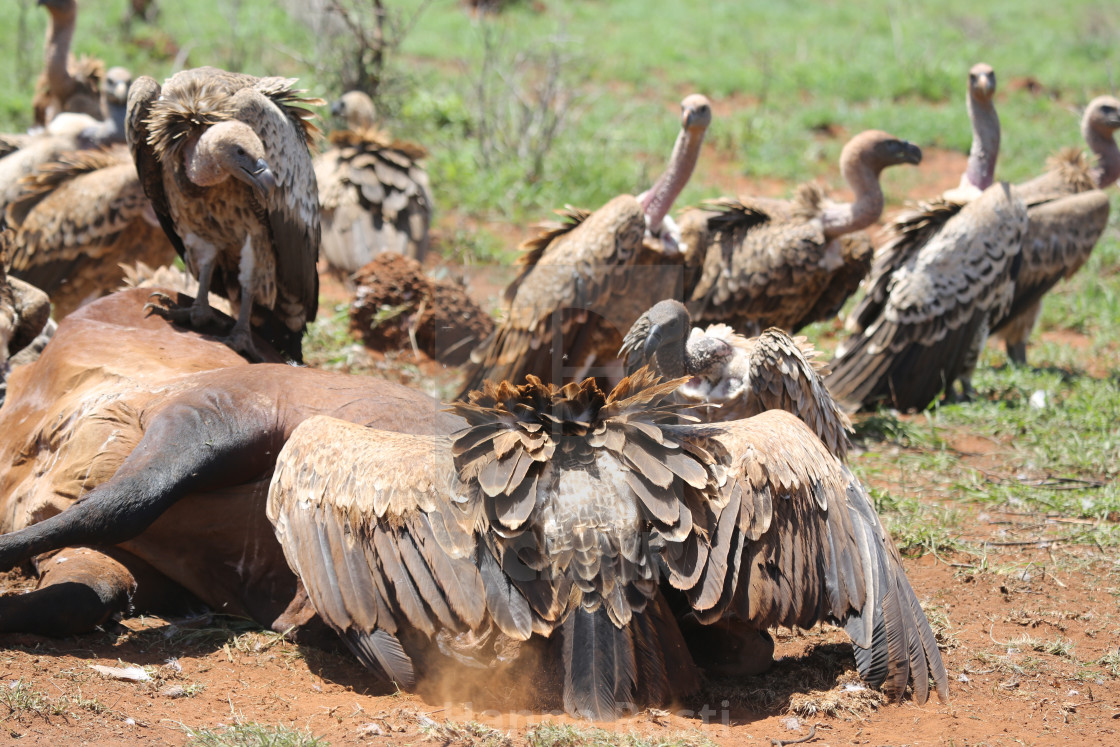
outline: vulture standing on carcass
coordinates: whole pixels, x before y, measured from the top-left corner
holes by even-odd
[[[100,60],[85,57],[75,60],[69,52],[75,30],[78,7],[77,0],[38,0],[48,11],[49,19],[46,37],[44,68],[37,81],[33,102],[34,125],[45,126],[60,113],[71,112],[86,114],[97,119],[104,117],[100,96],[102,81],[105,75],[105,66]]]
[[[311,418],[297,428],[278,457],[266,509],[285,553],[316,609],[366,665],[407,689],[426,677],[440,678],[442,660],[467,660],[490,667],[537,643],[526,667],[538,685],[554,672],[568,714],[599,720],[682,697],[698,685],[678,624],[696,625],[701,639],[731,624],[759,639],[775,626],[809,628],[824,620],[844,627],[854,642],[857,667],[867,683],[898,699],[911,685],[916,702],[926,702],[931,678],[941,699],[947,696],[947,678],[933,634],[865,488],[804,423],[785,411],[769,411],[741,421],[696,425],[665,401],[681,381],[662,382],[643,369],[605,395],[591,379],[559,388],[532,377],[523,385],[489,383],[453,408],[469,425],[449,437],[385,433],[328,418]],[[737,662],[756,671],[768,662],[773,649],[761,649],[762,661]]]
[[[698,406],[688,413],[705,421],[724,421],[748,418],[770,409],[781,409],[795,415],[807,424],[836,457],[845,460],[849,446],[848,434],[852,429],[848,416],[839,408],[824,384],[827,366],[816,359],[819,353],[804,337],[791,337],[782,330],[772,327],[756,337],[748,338],[736,333],[727,325],[719,324],[693,328],[687,308],[680,302],[669,299],[655,304],[634,323],[624,340],[621,352],[625,357],[628,375],[645,365],[662,377],[672,379],[688,377],[675,392],[676,400]]]
[[[921,163],[921,150],[913,144],[877,130],[860,133],[846,144],[840,156],[841,172],[855,195],[854,203],[837,203],[828,199],[817,184],[802,184],[791,201],[768,199],[723,200],[685,212],[680,221],[684,242],[706,248],[700,261],[699,278],[687,291],[684,299],[696,323],[723,322],[745,334],[755,334],[772,325],[793,333],[809,323],[834,316],[870,267],[870,241],[864,234],[853,235],[878,220],[885,200],[878,180],[883,169],[893,165]]]
[[[992,334],[1004,340],[1009,358],[1016,363],[1025,364],[1027,341],[1039,315],[1042,296],[1062,279],[1071,277],[1083,266],[1106,227],[1109,215],[1109,197],[1102,190],[1120,178],[1120,149],[1115,141],[1115,131],[1120,128],[1120,100],[1111,96],[1101,96],[1090,102],[1083,115],[1081,128],[1084,139],[1097,160],[1097,165],[1091,165],[1085,155],[1077,149],[1064,150],[1051,159],[1051,171],[1016,187],[1016,193],[1027,203],[1029,224],[1023,243],[1021,264],[1010,309],[992,325]]]
[[[350,91],[331,105],[331,114],[345,119],[348,129],[332,131],[329,138],[332,147],[314,158],[321,207],[323,256],[331,270],[345,278],[367,264],[380,252],[387,251],[403,254],[422,262],[428,249],[432,202],[427,174],[420,161],[428,154],[422,147],[409,142],[394,140],[377,129],[374,105],[369,96],[359,91]]]
[[[487,380],[520,382],[530,373],[548,382],[581,379],[590,372],[609,375],[624,332],[655,301],[681,293],[682,252],[686,254],[694,248],[682,245],[667,212],[692,175],[712,113],[708,98],[695,93],[682,100],[681,128],[666,169],[651,189],[639,196],[619,195],[593,213],[571,208],[563,211],[564,223],[546,225],[538,236],[524,243],[520,274],[505,290],[506,314],[491,337],[473,352],[460,399]]]
[[[954,382],[960,379],[964,397],[971,393],[969,376],[994,320],[1004,314],[1011,301],[1023,238],[1027,229],[1027,208],[1009,184],[992,184],[999,143],[999,121],[992,101],[996,78],[987,65],[977,65],[970,72],[968,102],[974,141],[962,187],[894,218],[886,227],[886,243],[879,249],[866,294],[849,316],[846,327],[853,334],[839,345],[826,382],[836,400],[867,408],[883,402],[903,411],[924,409],[942,392],[951,392]]]
[[[205,67],[178,73],[161,85],[146,75],[132,84],[128,105],[128,140],[142,186],[173,246],[200,282],[200,293],[190,308],[152,305],[152,310],[180,324],[203,329],[219,319],[206,301],[209,290],[227,297],[238,310],[237,320],[225,341],[253,361],[259,358],[252,341],[251,325],[259,325],[260,334],[290,360],[302,361],[301,340],[307,324],[315,318],[318,301],[317,261],[320,238],[318,195],[308,142],[317,130],[310,121],[314,114],[304,106],[322,104],[293,89],[294,79],[262,78]]]
[[[87,302],[117,289],[126,275],[120,263],[142,262],[157,266],[172,262],[177,253],[163,231],[140,184],[135,166],[125,145],[68,152],[23,178],[23,191],[7,207],[7,221],[14,227],[10,272],[49,293],[55,318],[60,319]]]

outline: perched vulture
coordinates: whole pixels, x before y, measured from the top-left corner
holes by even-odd
[[[71,112],[86,114],[97,119],[104,118],[101,102],[100,92],[105,72],[104,64],[100,60],[84,57],[76,60],[69,54],[75,29],[78,7],[77,0],[38,0],[38,4],[45,7],[50,15],[46,36],[44,68],[37,81],[33,102],[35,125],[44,126],[60,113]]]
[[[942,700],[947,696],[947,678],[932,631],[865,489],[803,422],[786,412],[769,411],[742,421],[692,425],[665,401],[681,381],[657,384],[655,375],[643,369],[605,395],[591,379],[559,388],[530,377],[525,385],[489,384],[453,408],[469,425],[449,437],[385,433],[329,418],[311,418],[295,430],[277,459],[266,509],[291,568],[300,576],[317,611],[366,665],[405,687],[439,671],[441,659],[473,660],[480,667],[519,655],[519,645],[546,644],[542,652],[528,659],[537,682],[556,672],[564,707],[572,716],[609,720],[630,706],[664,704],[696,687],[677,621],[664,611],[675,600],[687,611],[682,622],[736,624],[747,635],[768,641],[767,629],[778,626],[809,628],[824,620],[844,627],[855,644],[856,665],[866,682],[899,699],[910,685],[917,703],[928,700],[930,678]]]
[[[1027,203],[1029,223],[1022,249],[1022,259],[1010,310],[993,323],[993,334],[1004,340],[1009,358],[1015,363],[1026,364],[1026,344],[1040,312],[1042,296],[1062,279],[1070,277],[1082,267],[1106,227],[1109,215],[1109,197],[1102,191],[1120,177],[1120,150],[1113,135],[1120,127],[1120,100],[1110,96],[1101,96],[1090,102],[1083,115],[1081,127],[1085,141],[1098,160],[1094,167],[1081,151],[1066,149],[1052,159],[1050,171],[1016,188],[1016,193]]]
[[[1006,311],[1013,291],[1026,224],[1025,205],[1009,185],[992,183],[999,146],[999,120],[993,103],[996,81],[991,67],[979,63],[970,70],[967,103],[973,131],[973,143],[961,186],[894,218],[886,227],[886,241],[878,252],[865,296],[848,317],[846,326],[851,336],[839,345],[826,381],[836,400],[868,408],[882,402],[902,410],[923,409],[960,379],[964,397],[971,394],[970,375],[993,321]]]
[[[828,370],[826,365],[816,359],[819,352],[803,337],[793,338],[780,329],[770,328],[752,339],[736,334],[728,325],[712,324],[705,329],[693,328],[686,306],[676,300],[664,300],[653,306],[637,320],[625,337],[621,353],[625,355],[628,375],[647,365],[658,375],[672,379],[688,377],[675,392],[676,400],[696,405],[717,405],[713,407],[698,407],[688,413],[706,421],[724,421],[748,418],[770,409],[786,410],[806,423],[836,457],[845,459],[849,446],[848,433],[852,430],[849,418],[836,404],[822,381]]]
[[[755,334],[771,325],[793,332],[809,323],[835,315],[870,267],[871,253],[869,238],[862,234],[850,236],[878,220],[885,200],[878,180],[882,170],[892,165],[921,163],[921,151],[917,146],[880,131],[866,131],[853,138],[841,151],[840,168],[856,198],[854,203],[836,203],[827,199],[819,185],[803,184],[790,202],[768,199],[728,199],[686,212],[681,219],[681,233],[687,243],[705,247],[698,281],[686,293],[685,300],[696,322],[724,322],[745,333]]]
[[[50,294],[55,318],[62,318],[82,304],[117,289],[125,276],[120,264],[141,261],[158,266],[173,261],[176,252],[162,230],[140,183],[132,160],[124,145],[67,152],[23,178],[23,191],[7,207],[7,221],[14,227],[10,272]]]
[[[711,115],[710,101],[695,93],[682,100],[681,128],[667,168],[651,189],[639,196],[619,195],[593,213],[571,208],[563,212],[564,223],[544,225],[540,234],[523,245],[522,271],[505,291],[506,315],[490,338],[474,351],[460,399],[487,380],[520,382],[530,373],[546,381],[576,380],[590,374],[608,376],[617,372],[607,364],[615,362],[623,334],[651,304],[663,298],[679,296],[682,286],[682,256],[693,248],[682,246],[667,213],[692,174]]]
[[[173,246],[200,282],[200,294],[190,308],[151,306],[154,311],[177,323],[201,329],[218,320],[206,300],[209,290],[227,297],[238,310],[238,318],[226,340],[232,348],[254,360],[259,359],[250,334],[251,323],[288,359],[301,361],[301,335],[316,313],[318,300],[317,260],[320,237],[318,196],[308,142],[317,130],[309,120],[314,114],[304,106],[324,103],[293,90],[294,79],[262,78],[207,67],[179,72],[160,86],[152,77],[142,77],[132,84],[128,104],[127,136],[142,186]]]
[[[370,262],[376,254],[385,251],[400,253],[422,262],[428,249],[432,204],[427,174],[420,161],[428,154],[422,147],[409,142],[394,140],[376,128],[375,109],[368,95],[352,90],[331,105],[332,114],[345,118],[347,129],[333,131],[330,136],[331,148],[316,157],[314,163],[321,207],[323,256],[332,270],[345,278]]]

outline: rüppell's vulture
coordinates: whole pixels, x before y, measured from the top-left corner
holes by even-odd
[[[451,436],[417,436],[377,431],[328,418],[314,418],[297,427],[278,458],[266,508],[289,563],[302,580],[317,611],[367,666],[408,689],[425,677],[438,677],[442,661],[469,659],[484,668],[536,641],[545,651],[527,662],[538,682],[557,672],[559,696],[569,714],[600,720],[683,696],[697,685],[676,619],[665,614],[666,602],[681,601],[689,623],[734,621],[760,638],[772,626],[811,627],[824,620],[844,627],[854,641],[857,666],[865,681],[897,699],[911,686],[916,702],[926,702],[931,679],[941,699],[947,697],[947,678],[931,629],[865,489],[802,421],[783,411],[769,411],[745,420],[703,425],[688,423],[666,399],[682,381],[663,382],[644,369],[625,379],[607,396],[591,380],[558,388],[531,377],[525,385],[489,384],[453,408],[469,425]]]

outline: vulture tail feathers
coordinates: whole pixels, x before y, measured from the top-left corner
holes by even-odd
[[[415,688],[415,673],[412,660],[404,650],[399,640],[392,634],[380,629],[365,633],[351,628],[342,636],[344,641],[364,665],[375,671],[381,670],[391,682],[395,682],[403,689],[410,690]]]
[[[567,617],[562,626],[564,674],[563,699],[565,710],[574,715],[596,721],[614,720],[627,709],[633,709],[636,674],[634,643],[629,626],[620,629],[612,623],[605,607],[601,606],[594,613],[579,607]]]

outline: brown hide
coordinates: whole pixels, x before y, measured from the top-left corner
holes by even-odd
[[[111,478],[142,437],[149,422],[165,408],[201,394],[222,393],[242,424],[276,435],[281,444],[295,426],[311,415],[323,414],[384,429],[415,433],[448,433],[463,422],[443,411],[440,402],[395,383],[278,364],[250,364],[223,344],[192,331],[183,331],[142,310],[151,290],[124,291],[84,307],[65,320],[38,362],[13,371],[7,400],[0,415],[0,532],[12,532],[52,516]],[[297,586],[263,511],[271,468],[251,481],[189,496],[177,503],[140,535],[120,545],[219,611],[249,616],[268,626],[292,599]],[[202,448],[201,444],[168,443],[167,449]]]

